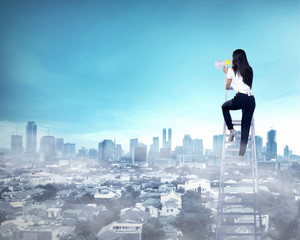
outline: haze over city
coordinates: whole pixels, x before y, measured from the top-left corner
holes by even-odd
[[[293,240],[300,239],[300,45],[300,0],[205,1],[201,0],[71,0],[0,0],[0,11],[0,234],[0,240],[221,240],[231,239],[246,240]],[[224,103],[226,92],[231,99],[236,92],[225,90],[223,70],[215,68],[215,60],[231,60],[234,52],[235,65],[243,77],[233,76],[230,68],[227,76],[238,93],[234,104]],[[243,109],[243,122],[233,121],[225,110],[248,101],[247,107]],[[250,124],[254,102],[250,90],[252,75],[245,59],[249,61],[254,73],[252,89],[255,99],[254,124]],[[233,120],[241,120],[241,111],[231,111]],[[222,110],[229,130],[223,133],[224,121]],[[248,138],[248,125],[252,129]]]

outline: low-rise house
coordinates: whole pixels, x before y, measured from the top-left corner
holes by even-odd
[[[150,212],[145,209],[147,208],[145,208],[140,205],[134,207],[122,209],[120,215],[120,221],[123,222],[135,222],[144,223],[147,219],[151,218],[151,216]]]
[[[114,222],[102,228],[97,235],[98,240],[110,240],[114,239],[131,240],[142,240],[142,225],[144,224],[138,223],[122,223]]]
[[[23,215],[23,206],[22,202],[10,202],[11,207],[12,205],[13,211],[15,216],[19,216]]]
[[[180,194],[176,193],[173,189],[171,192],[167,193],[163,193],[161,194],[161,198],[162,210],[160,211],[160,215],[163,216],[175,216],[179,214],[182,206],[182,202]]]
[[[72,191],[73,190],[60,190],[62,191],[58,191],[56,194],[56,198],[60,199],[64,199],[70,196],[70,195]]]
[[[23,204],[20,202],[0,202],[0,212],[1,216],[5,216],[5,215],[10,219],[12,219],[18,216],[24,215],[23,214]]]
[[[59,229],[55,228],[53,229],[48,226],[40,226],[38,227],[30,227],[24,230],[20,230],[15,232],[14,235],[14,239],[17,240],[59,240]]]
[[[169,192],[173,190],[174,190],[175,192],[176,188],[173,184],[164,184],[160,186],[159,189],[160,192]]]
[[[68,209],[64,211],[63,216],[65,218],[74,219],[78,219],[80,215],[82,210],[76,209]]]
[[[14,232],[17,230],[17,226],[16,224],[11,222],[8,222],[4,224],[2,223],[0,227],[0,239],[3,240],[11,240]]]
[[[60,217],[61,215],[61,209],[59,208],[48,208],[48,210],[47,208],[48,218],[55,218],[53,219]]]
[[[200,190],[202,195],[205,195],[211,191],[210,181],[206,179],[193,179],[195,180],[190,180],[186,182],[183,184],[178,184],[177,189],[178,187],[178,191],[181,188],[185,190],[186,191],[198,191]]]

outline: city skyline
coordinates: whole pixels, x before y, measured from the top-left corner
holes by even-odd
[[[147,150],[151,151],[151,145],[153,145],[155,140],[158,145],[158,149],[163,148],[169,148],[173,151],[176,151],[176,147],[181,147],[185,144],[186,136],[194,141],[198,141],[200,140],[203,147],[203,153],[207,150],[214,152],[218,156],[221,154],[214,151],[221,151],[221,149],[217,150],[215,144],[215,138],[220,138],[221,143],[224,135],[220,133],[216,135],[211,135],[212,144],[208,147],[203,143],[203,139],[196,138],[187,133],[183,135],[181,139],[177,139],[178,144],[172,147],[168,144],[174,141],[172,134],[173,130],[170,128],[168,128],[168,141],[166,141],[166,128],[161,129],[161,133],[160,136],[153,136],[151,141],[141,141],[140,138],[135,138],[127,139],[125,143],[118,142],[115,138],[105,138],[98,140],[96,144],[92,145],[87,145],[81,144],[81,145],[76,142],[68,141],[68,137],[67,139],[66,136],[57,136],[49,134],[49,129],[47,135],[43,135],[37,130],[39,126],[33,121],[27,122],[24,134],[24,138],[24,142],[22,141],[23,135],[18,132],[10,136],[10,148],[16,148],[15,141],[13,144],[13,138],[20,137],[22,138],[18,140],[18,146],[21,143],[24,152],[28,153],[27,148],[27,141],[25,141],[28,136],[28,126],[35,126],[35,133],[37,137],[36,142],[36,152],[43,152],[41,144],[42,144],[43,139],[54,138],[54,142],[56,139],[62,140],[64,144],[69,144],[74,145],[74,155],[75,153],[75,148],[77,153],[83,149],[89,150],[90,149],[98,149],[99,152],[99,147],[102,142],[110,141],[112,143],[120,145],[126,155],[128,152],[132,158],[132,149],[135,145],[144,144],[150,148]],[[258,144],[265,149],[266,152],[270,151],[268,144],[268,141],[272,140],[271,141],[276,144],[275,151],[277,155],[284,156],[287,148],[291,150],[292,154],[299,155],[285,143],[283,150],[277,148],[277,131],[274,129],[270,129],[266,134],[266,138],[256,134],[256,139],[260,142],[256,144]],[[278,158],[276,156],[270,158]],[[261,148],[260,152],[264,151]],[[64,141],[66,137],[67,141]]]
[[[256,100],[255,120],[256,134],[266,139],[266,134],[272,127],[277,130],[277,144],[280,155],[286,144],[296,154],[300,155],[300,147],[298,140],[300,133],[300,72],[299,1],[293,0],[286,4],[281,1],[272,1],[272,4],[261,1],[241,2],[233,1],[229,4],[222,1],[207,2],[197,1],[166,1],[154,3],[149,1],[116,2],[92,1],[88,4],[78,1],[73,1],[72,6],[66,1],[29,1],[5,1],[0,3],[0,25],[3,34],[0,43],[0,50],[3,56],[0,62],[2,93],[0,99],[3,107],[0,117],[0,147],[10,147],[10,136],[22,129],[24,122],[35,121],[40,127],[41,137],[49,134],[58,137],[66,137],[68,142],[75,142],[80,146],[94,146],[104,139],[116,139],[128,150],[128,139],[137,138],[149,146],[154,136],[161,136],[161,128],[173,128],[173,147],[180,144],[184,134],[191,134],[192,138],[203,139],[204,148],[212,148],[212,136],[223,132],[223,120],[221,109],[225,94],[224,85],[224,74],[213,66],[215,60],[231,59],[232,52],[238,48],[244,48],[254,72],[253,90]],[[233,114],[235,119],[240,118],[241,112]]]

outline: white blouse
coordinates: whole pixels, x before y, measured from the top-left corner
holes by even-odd
[[[251,88],[246,84],[243,82],[243,78],[238,71],[236,74],[235,74],[232,68],[228,68],[227,76],[226,74],[227,79],[232,79],[232,81],[231,85],[235,92],[238,93],[238,92],[250,95],[253,95]]]

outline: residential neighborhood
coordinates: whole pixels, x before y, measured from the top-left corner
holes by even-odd
[[[200,232],[203,236],[197,239],[214,239],[214,235],[216,226],[215,221],[218,198],[218,185],[219,171],[218,167],[198,168],[194,163],[192,167],[185,165],[181,167],[156,168],[116,167],[103,168],[96,162],[87,158],[79,158],[66,161],[60,161],[54,165],[30,164],[19,165],[10,163],[2,164],[0,171],[1,190],[0,209],[1,217],[0,240],[68,240],[72,239],[107,240],[117,239],[131,240],[160,239],[165,240],[169,239],[180,240],[196,239],[194,235]],[[299,206],[300,191],[299,187],[298,164],[288,170],[296,175],[288,176],[294,180],[289,183],[282,179],[284,172],[279,172],[264,170],[260,175],[260,192],[262,205],[263,221],[266,239],[273,239],[274,231],[281,231],[275,228],[280,221],[278,217],[275,203],[282,204],[281,199],[289,202],[288,225],[299,215]],[[243,181],[243,171],[233,170],[229,180],[225,181],[226,189],[234,190],[237,186],[238,182]],[[271,204],[268,199],[274,200]],[[243,191],[247,193],[246,187]]]

